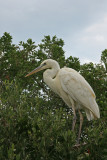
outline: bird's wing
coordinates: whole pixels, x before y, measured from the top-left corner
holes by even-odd
[[[91,87],[85,79],[76,71],[72,69],[68,68],[63,68],[62,70],[61,68],[59,75],[61,83],[61,85],[64,91],[76,101],[83,105],[84,107],[88,109],[94,113],[96,112],[96,107],[93,107],[92,102],[93,104],[95,100],[95,96],[94,92]]]

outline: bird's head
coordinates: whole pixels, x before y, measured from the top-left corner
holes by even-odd
[[[56,61],[51,59],[46,59],[48,60],[45,60],[40,64],[41,65],[26,75],[25,77],[27,77],[42,70],[50,68],[57,67],[59,70],[59,65]]]

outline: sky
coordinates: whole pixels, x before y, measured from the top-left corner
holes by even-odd
[[[107,49],[107,0],[28,0],[30,1],[24,0],[0,0],[0,38],[4,32],[8,32],[13,38],[13,44],[17,44],[21,41],[27,42],[25,41],[30,38],[38,45],[45,36],[50,35],[51,37],[55,35],[59,38],[63,39],[65,43],[64,48],[66,58],[70,56],[77,57],[80,59],[81,63],[89,63],[87,62],[99,63],[100,61],[101,54],[103,50]]]

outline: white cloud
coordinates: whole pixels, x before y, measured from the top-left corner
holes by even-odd
[[[84,33],[85,37],[84,35],[83,40],[87,40],[86,41],[89,39],[90,40],[95,40],[97,42],[101,42],[106,43],[107,41],[107,15],[104,15],[103,19],[94,24],[92,24],[85,29]]]
[[[105,49],[107,45],[107,0],[103,0],[103,2],[100,0],[76,0],[78,1],[72,0],[32,0],[28,1],[24,0],[8,0],[5,2],[4,0],[0,0],[0,36],[5,32],[10,32],[14,39],[14,43],[18,43],[20,40],[25,41],[26,39],[31,38],[35,41],[40,41],[46,35],[51,35],[51,36],[55,35],[60,38],[62,38],[65,42],[65,48],[67,58],[70,55],[78,57],[82,60],[85,59],[86,62],[88,58],[93,61],[98,61],[101,54],[101,51]]]
[[[86,58],[85,57],[81,59],[81,64],[90,63],[91,62],[95,64],[99,63],[98,62],[96,59],[96,61],[88,58]]]
[[[90,25],[92,26],[87,27],[85,31],[89,33],[93,32],[97,33],[95,32],[102,32],[103,30],[103,32],[107,30],[107,15],[104,15],[103,19],[98,21],[97,23]]]
[[[101,20],[97,20],[93,23],[90,23],[92,24],[86,26],[83,30],[77,31],[79,32],[72,37],[70,34],[68,42],[70,48],[70,44],[72,46],[71,51],[71,55],[72,53],[74,57],[76,54],[77,58],[78,56],[82,62],[91,62],[89,61],[95,62],[95,63],[100,61],[101,52],[105,49],[107,48],[107,14],[104,14]],[[69,53],[70,55],[70,52]]]

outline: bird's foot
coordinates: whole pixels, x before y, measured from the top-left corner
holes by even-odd
[[[88,143],[85,142],[81,144],[77,142],[74,146],[74,148],[78,148],[78,147],[86,145]]]

